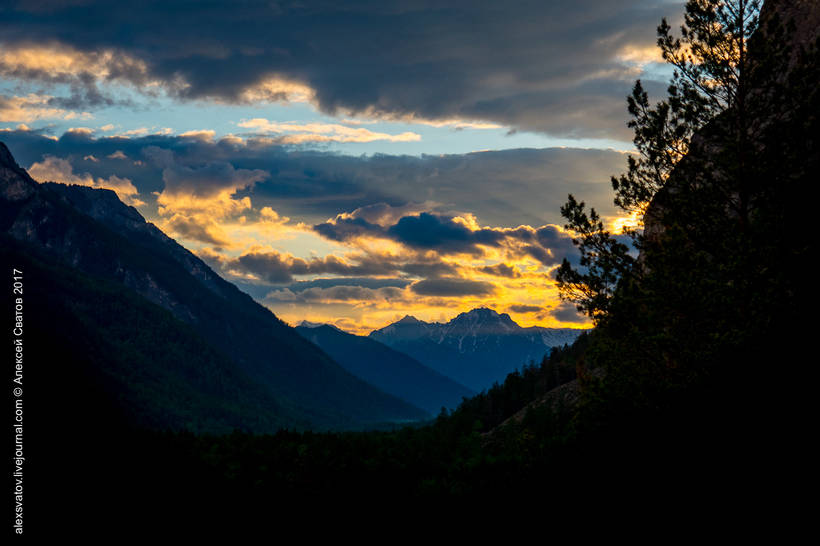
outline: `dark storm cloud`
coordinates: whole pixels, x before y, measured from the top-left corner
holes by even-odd
[[[521,272],[515,267],[502,263],[491,266],[485,266],[477,268],[477,271],[487,274],[513,279],[521,277]]]
[[[428,279],[416,282],[410,286],[410,290],[418,295],[427,296],[450,297],[479,296],[486,296],[495,293],[496,288],[493,284],[488,282],[457,278],[441,278],[439,279]]]
[[[328,303],[351,302],[372,302],[381,300],[394,302],[406,301],[407,296],[403,289],[391,286],[376,288],[354,285],[337,285],[326,288],[320,287],[313,287],[298,291],[292,291],[289,287],[268,292],[263,299],[268,303]]]
[[[534,238],[536,243],[525,246],[526,253],[545,264],[558,263],[565,257],[569,258],[573,264],[577,264],[578,254],[571,238],[567,233],[560,230],[555,226],[542,226],[536,230]]]
[[[332,222],[327,222],[315,225],[314,230],[327,239],[340,242],[364,236],[385,236],[385,230],[380,226],[369,222],[362,218],[340,218]]]
[[[286,287],[294,292],[299,292],[311,288],[327,288],[335,286],[350,285],[376,289],[386,287],[393,287],[402,289],[412,282],[406,279],[392,278],[381,279],[377,278],[357,277],[349,277],[345,278],[323,278],[294,282]]]
[[[320,236],[343,243],[364,236],[389,239],[421,253],[431,250],[440,255],[463,253],[481,256],[485,247],[513,251],[516,256],[528,255],[548,266],[560,263],[564,256],[578,256],[567,234],[548,222],[563,223],[558,211],[569,190],[609,201],[611,192],[607,170],[623,163],[623,155],[614,152],[566,149],[501,151],[449,156],[401,157],[393,156],[347,157],[324,153],[291,152],[276,146],[237,146],[230,142],[155,135],[138,138],[94,138],[84,133],[68,132],[56,140],[34,131],[4,131],[0,136],[25,168],[49,155],[70,161],[75,171],[103,179],[114,175],[130,179],[146,202],[156,198],[152,191],[168,196],[206,196],[237,187],[237,197],[250,196],[255,209],[270,205],[278,213],[301,221],[332,217],[313,228]],[[437,261],[416,259],[401,263],[403,273],[426,277],[452,275],[454,266]],[[181,216],[175,220],[179,232],[211,244],[225,243],[217,231],[207,232],[190,218]],[[451,210],[470,210],[483,224],[516,226],[468,228]],[[270,273],[262,274],[283,283],[288,280],[272,263]],[[157,220],[151,208],[144,209],[149,219]],[[356,272],[336,273],[325,263],[327,273],[352,275]],[[429,204],[418,203],[419,197],[430,199]]]
[[[564,302],[549,313],[549,315],[562,322],[571,322],[582,323],[587,321],[586,317],[580,313],[579,313],[575,304],[568,302]]]
[[[418,251],[434,251],[442,255],[453,254],[470,254],[477,257],[485,255],[484,248],[506,249],[517,257],[523,254],[531,256],[547,266],[556,265],[566,256],[573,257],[576,253],[570,236],[555,226],[544,226],[537,228],[522,225],[516,228],[493,228],[487,227],[472,229],[452,215],[425,212],[401,217],[393,225],[385,226],[368,222],[358,216],[358,211],[339,215],[330,221],[314,226],[314,230],[324,237],[334,241],[352,241],[362,237],[390,239]],[[512,278],[516,272],[511,267],[501,268],[497,266],[482,269],[485,273]]]
[[[451,264],[433,259],[432,260],[422,261],[417,260],[401,264],[401,270],[409,275],[424,277],[436,277],[457,274],[458,270],[457,267]]]
[[[353,280],[375,276],[381,277],[413,275],[414,276],[434,277],[457,274],[457,268],[436,258],[428,258],[410,255],[403,256],[371,254],[350,255],[344,259],[334,255],[305,259],[273,250],[252,250],[235,257],[229,257],[207,249],[199,251],[199,256],[213,267],[225,274],[236,272],[243,274],[250,274],[268,284],[283,284],[292,283],[294,276],[323,275],[333,275],[351,278],[345,284],[351,284]],[[370,287],[393,286],[398,281],[394,278],[386,284],[371,284]],[[334,285],[330,283],[316,286],[324,288]],[[411,281],[404,281],[403,287]],[[218,240],[210,244],[219,244]]]
[[[521,314],[534,313],[543,311],[543,307],[534,305],[520,304],[514,304],[507,306],[506,310]]]
[[[20,164],[27,167],[48,155],[70,160],[78,172],[88,172],[96,177],[120,176],[130,178],[148,202],[151,193],[164,190],[164,174],[192,174],[210,166],[236,179],[238,170],[256,181],[251,190],[240,190],[251,196],[255,207],[270,206],[280,214],[315,224],[326,224],[328,218],[334,218],[333,225],[320,234],[341,239],[376,229],[378,224],[392,225],[401,217],[432,209],[423,202],[435,203],[445,210],[462,210],[474,213],[482,224],[511,227],[522,225],[564,224],[559,212],[569,193],[581,195],[604,215],[613,214],[610,176],[622,172],[627,163],[624,154],[612,151],[572,149],[522,149],[422,157],[377,155],[370,157],[343,156],[330,153],[297,151],[253,140],[241,145],[230,139],[214,141],[176,136],[150,135],[138,138],[96,138],[82,133],[66,133],[56,139],[41,131],[0,131],[0,139],[7,143]],[[336,217],[342,211],[360,210],[349,222]],[[543,245],[546,232],[537,236]],[[92,155],[97,161],[83,160]]]
[[[283,284],[292,282],[294,274],[298,276],[327,274],[354,277],[397,275],[401,270],[401,265],[367,256],[360,257],[353,262],[347,261],[333,255],[308,260],[275,251],[259,251],[253,250],[236,257],[228,257],[208,251],[201,251],[199,256],[224,273],[232,271],[251,274],[270,284]]]
[[[492,229],[471,230],[450,218],[428,213],[422,213],[417,216],[409,216],[401,218],[397,223],[386,230],[386,234],[395,240],[411,247],[436,250],[444,252],[466,252],[481,253],[476,251],[476,245],[497,246],[504,237],[502,233]]]
[[[321,278],[308,281],[297,281],[285,287],[272,290],[268,287],[263,291],[258,292],[260,300],[273,304],[281,303],[296,304],[324,304],[387,301],[409,303],[408,297],[414,297],[404,289],[412,282],[405,279],[338,278]]]
[[[86,75],[81,78],[77,78],[71,82],[68,96],[57,96],[49,98],[47,102],[48,106],[70,110],[75,110],[79,111],[112,106],[134,107],[135,104],[132,99],[119,98],[112,95],[101,90],[94,80],[92,75]]]
[[[268,177],[269,173],[262,170],[235,169],[231,163],[221,161],[217,162],[210,162],[198,168],[194,168],[173,163],[163,169],[163,179],[165,183],[165,192],[200,197],[204,197],[226,188],[244,188]]]
[[[624,50],[651,47],[660,18],[681,12],[679,3],[645,0],[565,0],[553,2],[385,1],[233,2],[201,5],[169,0],[132,3],[89,2],[53,4],[23,2],[0,10],[0,39],[9,47],[29,43],[35,35],[40,43],[64,44],[86,55],[112,54],[90,59],[105,66],[105,79],[130,82],[145,90],[147,82],[158,80],[170,94],[183,98],[213,98],[225,101],[241,101],[245,91],[274,76],[306,84],[315,90],[318,106],[329,113],[341,110],[433,119],[463,118],[488,120],[519,128],[569,136],[627,135],[622,115],[624,99],[636,75],[622,60]],[[28,73],[11,74],[12,67],[6,67],[5,75],[42,80],[69,78],[31,69]],[[96,74],[90,67],[70,82],[83,88],[83,79]],[[76,97],[98,100],[86,91]]]

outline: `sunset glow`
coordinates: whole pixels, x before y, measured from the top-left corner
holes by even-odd
[[[436,35],[425,33],[413,9],[367,13],[367,6],[347,6],[348,27],[323,25],[321,17],[300,7],[249,6],[230,31],[224,24],[234,13],[205,10],[165,33],[129,25],[131,14],[116,7],[108,16],[117,23],[92,35],[79,31],[91,25],[83,12],[53,7],[37,11],[37,24],[55,32],[36,44],[20,33],[0,31],[0,135],[35,179],[108,189],[287,322],[328,322],[362,334],[409,314],[428,321],[442,321],[481,305],[506,313],[523,326],[587,327],[589,322],[558,297],[553,274],[564,258],[578,258],[559,211],[569,192],[585,195],[617,233],[638,226],[636,217],[620,218],[611,202],[609,177],[623,171],[631,145],[623,101],[636,77],[652,91],[661,90],[665,79],[651,22],[681,11],[677,2],[632,2],[616,7],[601,2],[594,10],[568,4],[558,18],[548,9],[503,13],[470,7],[471,26],[464,26],[458,8],[437,14]],[[24,27],[28,9],[22,4],[5,15],[0,29]],[[127,26],[135,34],[126,40],[112,29]],[[374,44],[380,53],[367,58]]]

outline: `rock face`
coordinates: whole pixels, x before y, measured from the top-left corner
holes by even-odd
[[[777,132],[806,111],[809,117],[817,115],[810,103],[816,101],[818,44],[820,46],[820,3],[814,0],[767,0],[761,9],[758,28],[749,43],[749,56],[744,78],[748,93],[744,106],[743,123],[746,134],[742,146],[748,162],[757,161],[767,147],[772,148],[772,139],[778,139]],[[663,188],[655,195],[646,212],[644,220],[644,235],[650,243],[657,242],[665,231],[666,216],[674,201],[689,188],[722,182],[738,175],[726,172],[726,153],[736,153],[729,149],[737,140],[737,108],[725,112],[692,137],[688,155],[683,158]],[[728,183],[721,196],[728,201],[722,212],[728,216],[739,217],[747,214],[754,206],[752,193],[756,188],[729,187]],[[795,91],[801,85],[806,91]]]
[[[6,146],[0,142],[0,180],[6,181],[0,188],[0,194],[4,201],[14,203],[22,201],[30,197],[35,191],[36,184],[23,169],[19,167]]]
[[[820,32],[820,5],[814,0],[767,0],[762,8],[760,20],[760,27],[764,29],[776,16],[785,23],[794,25],[786,39],[794,46],[804,47],[809,46],[816,41]]]
[[[427,323],[410,316],[369,334],[372,338],[409,355],[437,371],[476,391],[487,389],[496,381],[502,382],[509,373],[532,361],[539,362],[554,347],[572,343],[585,330],[577,329],[556,329],[537,327],[522,328],[511,319],[507,313],[499,314],[491,309],[479,308],[459,315],[446,323]]]
[[[0,205],[2,233],[35,255],[60,262],[84,275],[114,283],[171,312],[178,320],[191,326],[204,342],[228,357],[238,369],[281,401],[280,406],[318,427],[360,427],[369,423],[423,419],[427,415],[423,411],[382,392],[347,372],[322,351],[234,286],[220,277],[203,262],[143,218],[137,210],[122,203],[113,191],[50,183],[39,184],[17,165],[5,145],[0,142]]]
[[[500,431],[513,424],[520,424],[526,417],[529,412],[545,406],[554,414],[569,413],[575,410],[581,401],[583,392],[582,381],[576,378],[553,389],[529,403],[523,408],[505,420],[495,428],[484,434],[485,440],[491,440]],[[600,368],[589,372],[591,377],[600,378],[604,376],[604,370]]]

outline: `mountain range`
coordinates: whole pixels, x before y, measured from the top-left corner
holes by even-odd
[[[222,433],[237,429],[268,433],[280,429],[358,429],[387,423],[424,420],[486,388],[529,361],[539,361],[553,347],[571,343],[582,330],[520,327],[507,316],[485,308],[463,313],[446,324],[427,323],[408,317],[364,337],[351,335],[329,326],[306,323],[294,330],[145,219],[134,208],[121,202],[112,190],[34,181],[15,161],[8,149],[0,142],[0,248],[4,262],[24,271],[28,284],[29,335],[44,340],[33,352],[41,354],[63,386],[78,382],[95,386],[98,406],[132,424],[153,428]]]
[[[36,182],[19,167],[4,144],[0,142],[0,235],[4,265],[24,271],[26,282],[27,333],[31,352],[65,384],[53,386],[55,391],[97,384],[101,407],[118,408],[133,424],[158,428],[184,429],[202,432],[228,432],[236,428],[269,433],[282,428],[344,429],[371,427],[383,422],[414,421],[428,418],[427,412],[376,388],[352,374],[246,294],[217,275],[208,265],[149,223],[133,208],[122,203],[113,191],[74,185]]]
[[[312,324],[305,321],[295,329],[303,336],[324,350],[337,362],[350,372],[384,391],[425,410],[432,414],[437,414],[443,406],[452,410],[462,402],[463,398],[474,396],[474,392],[426,366],[409,356],[393,349],[369,337],[358,336],[344,332],[330,325],[320,324]]]
[[[521,327],[505,313],[501,314],[487,308],[478,308],[458,315],[447,323],[427,323],[408,315],[394,323],[370,333],[369,337],[410,356],[436,371],[476,391],[482,391],[503,380],[510,373],[533,361],[538,362],[555,347],[561,347],[566,344],[571,345],[584,330],[567,328]]]

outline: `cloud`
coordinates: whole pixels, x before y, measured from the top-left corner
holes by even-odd
[[[482,254],[477,246],[497,246],[504,237],[503,231],[492,229],[472,229],[458,217],[452,218],[441,215],[423,212],[417,215],[403,217],[395,224],[386,230],[386,235],[410,247],[440,250],[445,252]]]
[[[521,277],[521,273],[515,266],[511,266],[504,263],[500,263],[492,266],[485,266],[477,268],[477,271],[487,274],[502,277],[513,279]]]
[[[534,313],[543,311],[545,309],[541,306],[536,305],[518,304],[513,304],[506,307],[507,310],[515,313],[524,314]]]
[[[12,38],[26,24],[22,23],[12,32],[7,29],[0,31],[5,40],[0,39],[0,75],[5,78],[51,85],[64,84],[68,86],[68,96],[48,96],[49,105],[68,110],[75,110],[132,103],[129,99],[118,99],[100,90],[99,84],[103,82],[126,83],[140,89],[145,89],[151,85],[155,86],[159,83],[150,76],[148,65],[145,61],[121,49],[102,45],[86,50],[73,46],[66,40],[58,40],[56,36],[47,37],[40,35],[37,43],[32,43],[29,36],[24,35],[16,40]]]
[[[315,97],[315,93],[313,89],[297,81],[291,81],[276,77],[270,77],[246,88],[239,96],[239,102],[251,103],[266,102],[311,102]]]
[[[200,199],[206,201],[228,193],[232,194],[238,190],[248,188],[270,176],[269,172],[258,169],[236,169],[230,162],[214,161],[198,167],[191,167],[174,163],[163,169],[163,180],[166,184],[162,194],[169,198],[177,198],[188,197],[195,202]]]
[[[296,281],[287,287],[294,292],[300,292],[309,288],[327,288],[335,286],[361,286],[375,289],[386,287],[394,287],[402,289],[411,284],[412,280],[397,278],[381,278],[359,277],[350,277],[346,278],[320,278],[302,281]]]
[[[549,312],[552,317],[562,322],[575,323],[581,323],[585,324],[589,322],[587,317],[578,312],[576,305],[568,302],[565,302],[560,304]]]
[[[496,123],[477,120],[461,119],[427,119],[419,117],[413,114],[399,115],[401,116],[372,114],[370,119],[375,121],[398,122],[410,124],[417,124],[440,128],[445,127],[456,130],[468,129],[481,130],[500,129],[504,126]]]
[[[323,257],[301,258],[288,253],[257,246],[246,251],[237,256],[225,256],[206,248],[200,251],[200,256],[226,275],[255,280],[270,284],[290,284],[295,276],[333,275],[348,277],[395,277],[399,275],[428,276],[433,277],[456,274],[459,268],[440,259],[415,255],[411,253],[397,255],[372,251],[368,252],[348,252],[342,257],[331,254]],[[207,242],[204,237],[197,240]]]
[[[150,135],[129,139],[68,132],[56,139],[35,130],[10,130],[2,136],[23,164],[43,163],[46,156],[75,161],[92,156],[98,161],[83,161],[81,170],[96,179],[127,178],[144,198],[157,207],[144,209],[148,219],[187,241],[240,250],[252,243],[265,244],[286,231],[304,231],[299,222],[309,222],[315,234],[333,243],[362,251],[379,245],[379,259],[387,259],[404,274],[420,277],[450,276],[461,258],[487,258],[489,262],[470,264],[474,267],[496,266],[500,261],[511,267],[526,256],[549,268],[577,254],[567,233],[556,224],[563,223],[559,210],[570,191],[588,196],[593,204],[611,202],[609,176],[625,165],[624,154],[610,151],[562,149],[514,150],[459,155],[410,157],[400,156],[349,157],[329,153],[289,151],[275,145],[238,144],[224,139],[213,141],[167,135]],[[501,277],[512,272],[498,268],[482,273]],[[614,208],[596,207],[606,216]],[[389,257],[386,251],[401,254],[402,258]]]
[[[410,285],[410,290],[417,294],[425,296],[455,297],[474,296],[487,296],[496,293],[496,287],[492,283],[467,279],[451,278],[441,278],[439,279],[430,279],[419,281]]]
[[[397,287],[381,287],[376,289],[362,286],[339,285],[326,288],[314,287],[295,292],[288,288],[272,291],[263,299],[270,303],[280,302],[295,303],[337,303],[360,302],[376,303],[387,302],[399,302],[408,303],[409,297],[405,290]]]
[[[128,130],[121,133],[120,132],[120,136],[143,136],[149,134],[150,130],[146,127],[140,127],[134,129]]]
[[[618,151],[562,148],[522,149],[447,155],[402,156],[398,155],[351,156],[320,152],[294,151],[275,143],[251,139],[240,141],[234,137],[211,141],[170,135],[148,134],[127,139],[105,136],[82,138],[75,134],[65,134],[57,138],[42,130],[3,132],[3,139],[26,165],[41,160],[46,155],[61,157],[92,155],[101,160],[97,167],[86,166],[94,176],[108,177],[110,173],[128,177],[144,195],[164,191],[163,169],[183,172],[187,169],[198,170],[210,164],[229,165],[235,170],[270,173],[268,177],[257,180],[243,195],[252,195],[255,207],[269,206],[281,214],[311,224],[323,223],[345,211],[359,211],[354,216],[372,224],[393,225],[399,218],[423,212],[444,211],[469,211],[487,225],[509,227],[528,225],[564,224],[559,212],[569,193],[581,195],[605,217],[614,217],[617,209],[612,205],[610,176],[624,171],[627,155]],[[102,159],[119,150],[131,159],[141,158],[146,165],[128,165],[126,161],[107,162]],[[380,214],[391,214],[382,220]]]
[[[42,162],[32,164],[28,169],[29,174],[36,180],[43,182],[49,181],[67,184],[76,184],[96,188],[100,188],[113,190],[123,202],[133,206],[141,206],[145,204],[139,197],[139,192],[130,179],[112,175],[107,178],[95,178],[88,173],[75,174],[70,161],[47,155]]]
[[[30,122],[42,119],[72,119],[80,117],[88,118],[89,114],[85,113],[79,114],[61,108],[57,108],[51,105],[51,96],[33,93],[25,96],[14,96],[0,95],[0,122]]]
[[[431,201],[457,209],[470,211],[492,225],[515,226],[521,223],[536,225],[561,222],[559,211],[569,193],[582,194],[604,214],[612,212],[610,176],[622,170],[626,162],[623,154],[614,151],[565,149],[518,149],[492,152],[415,157],[399,156],[376,156],[369,158],[351,158],[311,155],[291,156],[290,161],[280,169],[276,186],[262,184],[258,192],[279,200],[289,198],[294,191],[302,191],[304,197],[316,197],[292,202],[300,207],[302,214],[316,214],[326,206],[348,211],[381,201],[399,207],[418,201]],[[367,217],[359,215],[360,219],[371,222]],[[346,226],[355,229],[353,221]]]
[[[276,140],[283,144],[300,144],[308,142],[356,142],[360,143],[378,141],[382,140],[392,142],[413,142],[421,140],[421,136],[416,133],[408,132],[393,135],[379,132],[375,132],[359,127],[351,127],[339,124],[319,123],[274,122],[260,118],[255,118],[237,123],[240,127],[252,129],[260,133],[268,133],[283,134]]]
[[[148,67],[145,62],[125,53],[108,48],[101,48],[94,51],[83,51],[67,45],[63,42],[54,42],[47,44],[20,41],[15,43],[7,44],[0,53],[0,72],[7,76],[63,82],[86,75],[92,75],[96,78],[105,79],[121,79],[133,82],[147,83]]]
[[[260,170],[236,169],[228,162],[213,162],[199,167],[189,167],[172,163],[162,170],[162,178],[165,184],[164,189],[157,195],[158,213],[162,220],[159,226],[177,236],[223,247],[235,244],[220,225],[220,221],[236,217],[252,208],[251,200],[248,196],[240,197],[234,196],[237,191],[246,189],[269,176],[267,172]]]
[[[161,191],[155,192],[159,227],[172,236],[225,248],[240,244],[229,233],[228,222],[239,221],[240,216],[253,211],[250,197],[234,195],[239,191],[246,190],[269,176],[268,172],[257,169],[237,169],[227,162],[217,161],[195,166],[182,165],[176,162],[171,151],[151,147],[142,151],[155,165],[162,167],[162,179],[164,186]],[[270,224],[282,223],[277,213],[271,209],[263,207],[264,212],[258,212],[261,222]],[[113,160],[127,157],[120,149],[106,157]]]
[[[95,130],[91,128],[87,127],[70,127],[66,132],[74,136],[77,136],[87,138],[91,137],[94,134]]]
[[[420,251],[433,251],[442,255],[466,254],[476,258],[488,256],[488,249],[495,249],[510,258],[519,258],[525,254],[548,266],[556,265],[562,261],[563,257],[576,254],[570,235],[557,226],[547,225],[536,228],[524,225],[513,228],[480,227],[473,214],[458,215],[429,212],[423,212],[398,218],[392,225],[382,225],[365,220],[366,214],[361,215],[355,211],[339,215],[335,218],[312,227],[318,234],[332,241],[351,242],[361,239],[386,239],[399,243],[408,248]],[[496,266],[483,268],[483,273],[514,278],[516,271],[511,266]],[[365,240],[362,245],[370,244]]]
[[[206,214],[178,214],[162,219],[159,223],[159,227],[165,232],[173,237],[201,242],[222,248],[234,246],[234,242],[228,235],[222,225]]]
[[[28,82],[62,83],[71,87],[69,97],[57,97],[63,108],[106,104],[116,100],[104,86],[127,84],[150,98],[160,92],[180,100],[211,100],[223,103],[252,103],[279,101],[311,102],[324,112],[440,123],[463,120],[467,123],[500,125],[556,135],[629,137],[622,117],[625,96],[649,56],[660,17],[680,14],[680,2],[629,0],[615,3],[608,0],[494,3],[448,2],[446,6],[421,1],[373,3],[365,0],[346,2],[253,3],[213,5],[206,9],[191,9],[184,2],[170,1],[162,4],[118,5],[89,0],[81,6],[70,3],[35,12],[25,2],[5,9],[0,24],[0,75]]]
[[[205,141],[213,141],[215,137],[216,133],[214,130],[191,130],[179,134],[179,137],[186,138],[190,138],[197,139]]]
[[[291,275],[328,274],[355,276],[388,275],[397,273],[396,268],[386,263],[373,260],[362,259],[357,263],[353,263],[333,255],[307,260],[274,251],[262,252],[251,252],[241,255],[234,263],[248,272],[260,273],[267,281],[276,283],[291,282]]]

